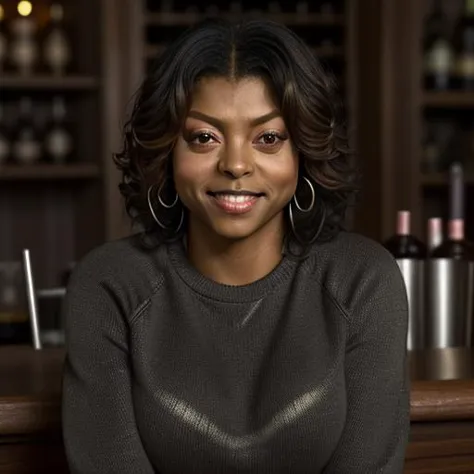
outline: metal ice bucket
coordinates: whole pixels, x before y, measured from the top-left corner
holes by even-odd
[[[424,314],[424,271],[425,263],[423,260],[403,259],[397,259],[397,263],[400,269],[406,286],[409,309],[409,321],[407,343],[407,350],[416,350],[424,348],[424,335],[425,331]]]
[[[425,289],[426,309],[425,324],[426,332],[425,347],[430,348],[467,347],[472,346],[472,329],[474,308],[473,304],[474,290],[474,262],[450,259],[430,259],[426,261],[425,274]]]

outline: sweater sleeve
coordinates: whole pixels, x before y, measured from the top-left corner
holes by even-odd
[[[345,428],[336,450],[323,474],[401,474],[403,470],[410,423],[409,418],[409,383],[406,359],[406,348],[408,317],[405,287],[396,263],[385,258],[385,273],[379,272],[375,277],[359,284],[368,289],[358,303],[354,313],[348,315],[349,323],[349,335],[346,347],[345,374],[347,398],[347,411]]]
[[[97,275],[104,271],[90,261],[78,269],[71,278],[64,307],[66,330],[66,347],[67,351],[63,384],[62,418],[65,448],[71,474],[121,474],[154,474],[153,469],[140,440],[135,421],[131,389],[131,371],[127,341],[128,325],[125,312],[113,288]]]

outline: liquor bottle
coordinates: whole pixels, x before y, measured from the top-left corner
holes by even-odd
[[[29,2],[19,2],[17,8],[18,16],[13,19],[11,25],[10,62],[15,70],[24,75],[28,75],[33,72],[38,60],[38,52],[36,34],[37,27],[35,22],[31,16],[32,10],[32,4]]]
[[[397,259],[407,259],[420,260],[426,258],[427,251],[424,243],[413,235],[411,233],[411,215],[410,211],[402,210],[397,213],[397,221],[396,234],[384,242],[384,247]]]
[[[49,70],[55,75],[64,75],[71,60],[71,46],[64,27],[64,8],[60,3],[54,2],[50,7],[50,24],[44,38],[43,47],[43,55],[45,64]]]
[[[441,0],[435,0],[433,7],[424,24],[423,65],[424,87],[428,90],[444,90],[451,87],[451,77],[453,72],[454,62],[454,53],[448,32],[448,22],[442,8]]]
[[[465,0],[465,5],[464,12],[461,16],[456,26],[455,30],[454,41],[456,58],[455,61],[455,87],[470,90],[474,89],[474,0]]]
[[[33,103],[30,97],[24,96],[20,98],[19,109],[19,115],[18,120],[15,126],[16,129],[13,137],[12,152],[13,158],[17,164],[32,164],[38,161],[41,157],[41,145],[36,128],[33,111]]]
[[[54,96],[52,103],[52,110],[50,124],[46,132],[44,139],[44,146],[46,158],[50,161],[57,164],[62,164],[70,159],[73,149],[73,142],[72,135],[68,129],[67,122],[67,111],[65,101],[62,96]]]
[[[428,218],[427,235],[427,248],[430,255],[434,250],[440,246],[443,241],[443,236],[442,219],[438,217]]]
[[[4,109],[5,111],[4,103],[0,101],[0,165],[5,163],[9,157],[10,153],[10,147],[11,149],[8,131],[5,121],[5,114]]]
[[[463,260],[474,260],[474,252],[472,244],[465,239],[464,230],[464,190],[463,167],[458,163],[452,163],[450,170],[450,206],[448,226],[448,238],[432,252],[432,258],[449,258]]]
[[[0,72],[3,71],[7,57],[8,45],[8,40],[6,32],[5,23],[5,12],[4,8],[2,4],[0,4]]]

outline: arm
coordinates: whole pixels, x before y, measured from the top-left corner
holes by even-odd
[[[349,336],[347,341],[345,366],[347,399],[347,415],[345,428],[337,448],[323,474],[402,474],[409,429],[409,389],[408,372],[406,368],[406,348],[408,315],[404,302],[406,298],[405,289],[397,268],[393,268],[394,278],[388,279],[396,284],[383,293],[390,296],[377,299],[379,295],[375,294],[367,299],[370,303],[360,307],[357,312],[348,316],[349,322]]]
[[[121,474],[153,474],[154,472],[141,443],[135,422],[131,389],[131,375],[127,339],[128,328],[123,309],[119,305],[112,289],[97,278],[98,269],[79,268],[72,277],[64,308],[66,328],[67,353],[63,383],[63,404],[62,409],[64,442],[71,474]]]

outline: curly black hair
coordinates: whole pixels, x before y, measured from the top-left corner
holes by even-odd
[[[236,80],[248,77],[262,78],[270,86],[300,160],[297,194],[299,203],[304,206],[311,201],[311,190],[303,176],[314,186],[316,201],[312,211],[304,213],[293,207],[286,206],[287,240],[307,246],[317,240],[329,240],[343,228],[348,205],[357,191],[358,174],[349,145],[343,104],[333,75],[325,69],[308,45],[289,28],[269,20],[250,20],[234,23],[218,19],[207,19],[187,30],[156,59],[137,92],[131,114],[124,126],[123,149],[114,156],[114,162],[123,175],[120,191],[125,199],[126,209],[133,221],[162,242],[181,237],[186,230],[187,211],[181,205],[171,209],[163,207],[158,217],[164,228],[156,223],[148,205],[147,192],[152,184],[161,190],[166,183],[172,183],[172,165],[171,154],[190,106],[193,90],[198,80],[204,77],[224,77]],[[176,231],[184,212],[184,224]],[[290,209],[293,221],[291,226]]]

